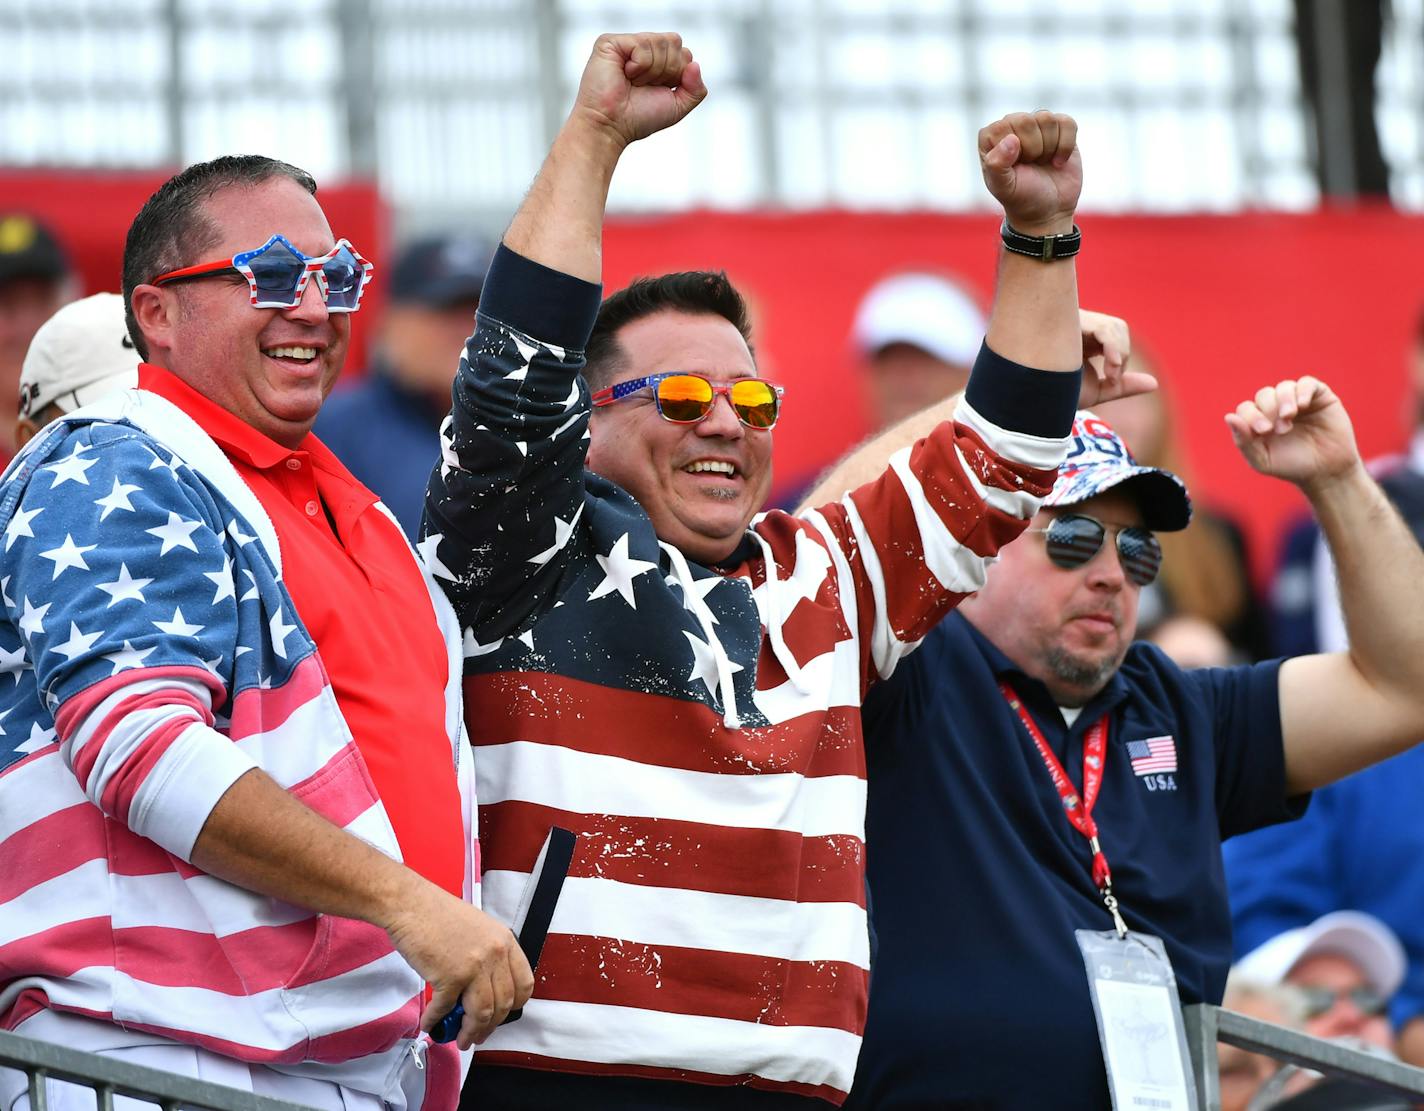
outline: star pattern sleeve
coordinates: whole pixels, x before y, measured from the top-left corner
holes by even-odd
[[[97,424],[77,427],[64,437],[29,478],[4,528],[0,561],[5,621],[0,630],[0,650],[14,677],[3,723],[13,726],[0,739],[0,765],[21,756],[28,747],[58,740],[63,758],[92,804],[185,859],[211,808],[235,779],[256,764],[214,729],[214,711],[224,705],[236,650],[237,600],[220,511],[201,485],[173,457],[161,454],[129,429]],[[20,693],[37,688],[38,705],[25,706]],[[20,683],[20,672],[33,668],[35,688]],[[24,716],[30,718],[28,739],[21,738]]]
[[[487,278],[475,332],[467,344],[453,391],[453,408],[441,431],[442,459],[431,479],[419,548],[428,568],[446,589],[463,624],[477,640],[486,642],[514,633],[551,602],[558,580],[569,562],[582,513],[590,399],[581,375],[582,355],[599,304],[599,287],[548,269],[500,247]]]

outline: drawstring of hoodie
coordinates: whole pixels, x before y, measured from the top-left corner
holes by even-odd
[[[738,711],[731,662],[715,631],[715,619],[709,607],[693,586],[694,581],[686,559],[678,549],[660,541],[660,546],[668,555],[678,583],[682,590],[686,607],[696,616],[712,652],[717,667],[718,689],[724,704],[723,722],[727,729],[741,729],[741,721]]]
[[[780,592],[775,558],[769,542],[757,532],[751,531],[762,552],[766,578],[764,593],[766,609],[764,620],[773,649],[773,653],[797,691],[803,695],[811,693],[802,668],[789,649],[785,642],[782,630],[782,616],[778,607]]]

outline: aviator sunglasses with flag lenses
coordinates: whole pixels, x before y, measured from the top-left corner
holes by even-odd
[[[702,375],[682,372],[668,372],[618,383],[592,394],[593,406],[605,406],[627,398],[644,389],[651,387],[659,415],[672,423],[690,424],[699,422],[710,414],[718,394],[726,395],[739,421],[749,429],[770,430],[777,423],[783,388],[758,378],[742,378],[729,383],[714,383]]]
[[[283,235],[275,233],[265,244],[253,250],[241,252],[228,259],[199,264],[161,274],[151,281],[155,285],[235,272],[247,279],[253,308],[291,309],[299,304],[309,281],[314,275],[328,311],[332,313],[357,312],[365,286],[370,280],[373,265],[360,255],[346,239],[340,239],[330,251],[318,256],[306,256]]]
[[[1101,522],[1087,515],[1065,514],[1054,518],[1046,528],[1025,530],[1045,534],[1047,553],[1053,564],[1065,569],[1081,567],[1094,558],[1103,543],[1108,528]],[[1162,559],[1161,547],[1153,533],[1145,528],[1129,527],[1117,530],[1115,544],[1126,577],[1137,586],[1145,586],[1153,582],[1158,574]]]

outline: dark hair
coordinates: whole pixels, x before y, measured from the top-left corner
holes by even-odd
[[[258,186],[275,177],[288,177],[314,196],[317,190],[315,180],[305,171],[287,163],[261,155],[230,155],[191,165],[166,181],[146,202],[129,227],[123,256],[122,283],[127,329],[141,358],[148,359],[148,347],[134,317],[131,298],[134,287],[150,282],[155,276],[193,263],[199,255],[215,244],[222,232],[203,211],[204,203],[219,191],[234,186]]]
[[[661,311],[670,310],[693,315],[713,315],[722,317],[734,325],[752,351],[751,328],[745,301],[723,271],[688,271],[635,279],[631,284],[607,298],[601,306],[587,346],[584,376],[593,392],[608,386],[621,370],[625,357],[616,335],[626,325]]]

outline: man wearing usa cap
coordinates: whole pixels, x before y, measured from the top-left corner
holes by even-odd
[[[1424,732],[1424,614],[1420,613],[1424,555],[1361,463],[1344,407],[1324,383],[1305,377],[1263,389],[1226,418],[1239,448],[1255,470],[1297,484],[1308,496],[1338,562],[1353,651],[1229,669],[1181,670],[1153,646],[1133,643],[1138,591],[1156,575],[1161,553],[1151,532],[1184,528],[1191,512],[1186,490],[1173,474],[1136,465],[1112,428],[1089,412],[1080,412],[1061,475],[1025,537],[1005,548],[982,589],[927,637],[919,652],[870,696],[864,711],[869,790],[866,839],[873,924],[880,941],[864,1045],[850,1106],[1105,1110],[1110,1100],[1084,958],[1074,931],[1112,930],[1107,885],[1127,928],[1162,940],[1182,1002],[1220,1001],[1233,946],[1219,844],[1224,837],[1301,814],[1308,791],[1409,746]],[[872,463],[872,443],[848,467]],[[814,497],[836,494],[834,473]]]

